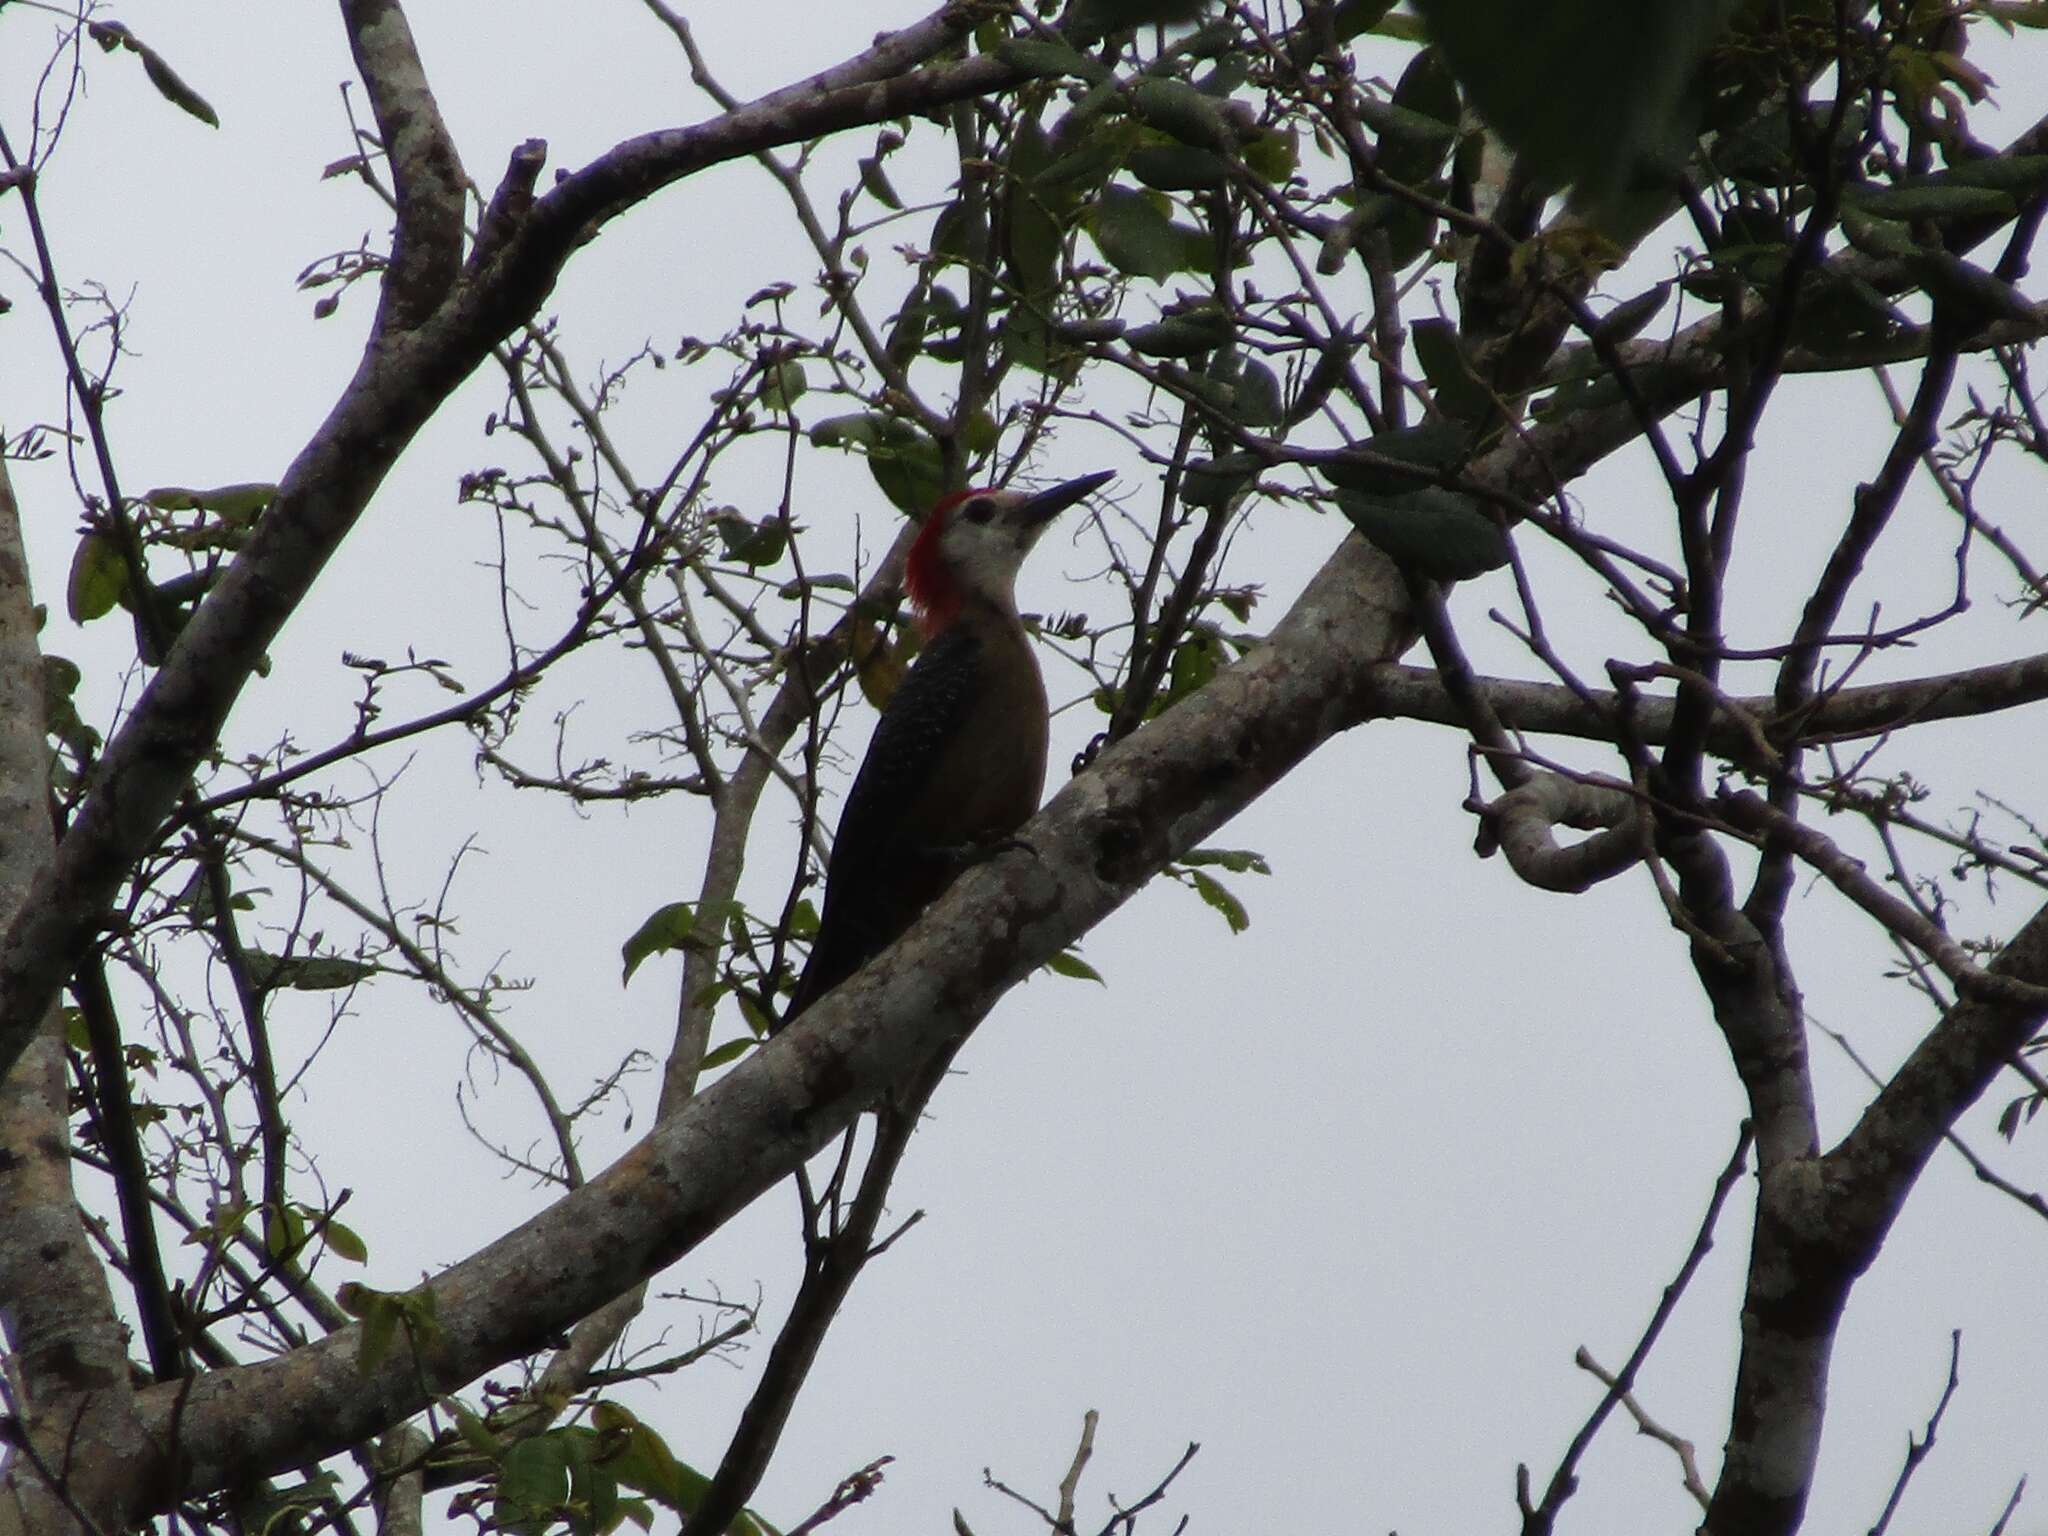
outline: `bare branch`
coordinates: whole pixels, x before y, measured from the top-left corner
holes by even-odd
[[[1713,1235],[1722,1206],[1747,1167],[1753,1139],[1749,1125],[1743,1125],[1734,1152],[1716,1180],[1695,1239],[1674,1279],[1666,1286],[1651,1319],[1621,1370],[1612,1377],[1602,1376],[1609,1389],[1572,1440],[1547,1485],[1541,1503],[1531,1504],[1525,1491],[1519,1494],[1523,1536],[1546,1536],[1554,1527],[1559,1511],[1577,1489],[1577,1465],[1611,1411],[1627,1397],[1642,1366],[1713,1243]],[[1518,1469],[1518,1487],[1527,1490],[1527,1467]]]
[[[1959,1386],[1960,1330],[1952,1330],[1950,1359],[1945,1385],[1920,1437],[1916,1439],[1909,1434],[1906,1455],[1894,1485],[1878,1519],[1869,1532],[1869,1536],[1881,1536],[1887,1530],[1912,1478],[1934,1447],[1939,1426]]]
[[[131,1526],[138,1494],[126,1471],[144,1449],[129,1370],[126,1332],[80,1218],[70,1184],[68,1103],[61,1015],[48,1000],[35,1014],[22,1056],[0,1085],[0,1195],[0,1308],[10,1352],[10,1413],[16,1421],[10,1452],[0,1467],[0,1521],[14,1514],[31,1531],[66,1529],[61,1510],[89,1529],[121,1531]],[[0,920],[13,918],[33,896],[32,873],[52,848],[43,674],[19,512],[4,460],[0,460]]]
[[[1635,1422],[1640,1433],[1670,1448],[1679,1461],[1683,1484],[1686,1490],[1704,1510],[1709,1505],[1709,1496],[1698,1470],[1695,1447],[1692,1442],[1661,1425],[1648,1414],[1631,1391],[1623,1390],[1619,1401]],[[1606,1371],[1583,1346],[1575,1354],[1575,1363],[1612,1390],[1619,1385],[1618,1377]]]

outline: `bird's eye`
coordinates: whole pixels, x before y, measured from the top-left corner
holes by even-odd
[[[965,503],[961,510],[964,517],[967,521],[977,524],[986,524],[995,513],[995,503],[989,497],[976,497]]]

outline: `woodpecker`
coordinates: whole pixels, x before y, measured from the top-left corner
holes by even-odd
[[[1015,581],[1022,562],[1051,520],[1113,478],[1106,470],[1035,492],[982,489],[945,496],[928,515],[907,557],[904,585],[926,643],[915,663],[885,707],[843,810],[828,867],[819,932],[782,1020],[787,1023],[893,942],[950,883],[971,856],[1008,836],[1037,810],[1047,767],[1048,707],[1044,683],[1016,606]]]

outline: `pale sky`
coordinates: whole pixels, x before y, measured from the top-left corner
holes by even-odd
[[[835,1524],[840,1533],[944,1532],[956,1504],[980,1536],[1034,1529],[1035,1519],[982,1487],[982,1471],[1049,1499],[1089,1407],[1103,1413],[1082,1525],[1149,1489],[1191,1439],[1203,1450],[1144,1529],[1397,1531],[1415,1536],[1513,1528],[1515,1463],[1543,1482],[1600,1389],[1571,1363],[1578,1346],[1619,1367],[1685,1253],[1740,1119],[1741,1095],[1683,951],[1640,871],[1574,900],[1533,892],[1473,852],[1462,739],[1438,727],[1387,723],[1335,742],[1214,841],[1264,852],[1275,876],[1232,878],[1254,921],[1240,938],[1182,888],[1159,882],[1085,941],[1107,989],[1041,975],[1009,996],[967,1048],[898,1178],[894,1209],[927,1219],[864,1277],[825,1347],[756,1506],[791,1525],[865,1462],[894,1455],[882,1492]],[[330,8],[136,0],[117,13],[217,107],[217,133],[162,103],[129,59],[100,60],[42,192],[63,273],[130,297],[131,346],[112,420],[127,488],[275,478],[347,379],[374,302],[366,285],[320,322],[293,277],[323,253],[383,239],[387,215],[356,182],[319,173],[350,150],[339,87],[352,71]],[[1844,1325],[1809,1531],[1866,1530],[1943,1385],[1951,1328],[1963,1329],[1962,1386],[1894,1531],[1986,1530],[2021,1473],[2048,1469],[2038,1407],[2048,1336],[2039,1281],[2048,1229],[1941,1156],[1924,1180]],[[467,832],[478,836],[453,893],[464,967],[534,978],[508,1018],[571,1095],[630,1048],[666,1049],[678,965],[655,960],[621,992],[617,948],[650,910],[695,891],[702,807],[680,800],[583,815],[477,778],[463,737],[413,757],[378,829],[401,897],[429,901]],[[478,378],[409,452],[235,714],[236,742],[321,744],[347,729],[356,686],[339,653],[439,655],[474,686],[498,659],[491,524],[454,494],[465,468],[522,462],[515,442],[478,435],[499,386]],[[366,1282],[401,1289],[526,1216],[543,1197],[464,1139],[452,1103],[465,1037],[421,998],[392,985],[370,993],[288,1109],[372,1251]],[[575,167],[627,134],[709,115],[665,32],[636,5],[417,0],[411,23],[470,174],[489,185],[519,139],[546,137],[553,167]],[[745,295],[774,276],[807,284],[814,263],[772,182],[737,165],[684,183],[619,222],[574,261],[554,300],[579,371],[729,324]],[[1883,451],[1868,380],[1791,384],[1765,424],[1747,512],[1759,541],[1734,582],[1735,621],[1773,635]],[[1696,1444],[1710,1485],[1724,1429],[1749,1202],[1738,1190],[1708,1261],[1639,1382],[1645,1407]],[[1812,1015],[1888,1067],[1927,1023],[1870,930],[1822,889],[1794,904],[1792,944]],[[747,96],[845,55],[916,6],[700,6],[699,40],[727,87]],[[1673,1458],[1616,1417],[1586,1459],[1563,1528],[1596,1536],[1692,1528]],[[797,1270],[795,1198],[781,1189],[659,1279],[656,1288],[788,1302]],[[52,650],[103,662],[127,643],[117,620],[78,633],[61,612],[77,514],[59,463],[14,466]],[[1911,761],[1945,814],[1980,787],[2014,797],[2039,789],[2039,722],[1950,728]],[[709,1362],[635,1402],[685,1460],[714,1464],[766,1343],[736,1368]],[[60,410],[48,333],[26,280],[0,270],[0,424],[11,434]],[[1234,553],[1269,625],[1339,534],[1329,519],[1262,511]],[[856,461],[818,452],[800,468],[801,516],[885,543],[893,515]],[[1947,516],[1921,495],[1885,547],[1887,611],[1908,611],[1946,580]],[[587,675],[577,739],[597,744],[662,718],[651,674]],[[19,148],[27,138],[24,73],[42,58],[51,17],[12,6],[0,15],[0,114]],[[1109,606],[1090,549],[1050,538],[1027,573],[1027,607]],[[1589,508],[1639,507],[1643,538],[1668,542],[1669,510],[1641,455],[1624,455],[1577,487]],[[1869,676],[1966,664],[2016,649],[1990,591],[1966,625]],[[674,371],[619,423],[633,445],[673,443],[716,380]],[[1459,591],[1455,607],[1481,670],[1538,675],[1485,611],[1513,598],[1499,576]],[[1555,586],[1548,617],[1588,673],[1632,642],[1604,608]],[[1971,1142],[2021,1184],[2048,1183],[2042,1130],[2005,1149],[1990,1129],[2011,1078],[1966,1123]],[[1824,1133],[1839,1134],[1864,1100],[1860,1077],[1817,1035]],[[1072,429],[1049,468],[1117,468],[1124,489],[1152,489],[1133,455]],[[750,891],[779,893],[794,849],[782,811],[768,810],[753,848]],[[616,1116],[589,1131],[585,1161],[600,1166],[647,1126],[655,1077],[634,1080],[632,1129]],[[482,1085],[485,1117],[520,1141],[540,1128],[514,1084]],[[2041,112],[2048,79],[1997,65],[2012,131]],[[1053,785],[1098,718],[1084,706],[1056,720]],[[2009,932],[2029,908],[2018,893],[1961,925]],[[767,479],[716,491],[757,516],[776,493]],[[2048,1532],[2038,1496],[2010,1529]],[[17,242],[16,209],[0,200],[0,242]],[[1081,685],[1048,657],[1055,699]],[[326,1017],[309,997],[301,1049]],[[659,1314],[688,1343],[691,1313]]]

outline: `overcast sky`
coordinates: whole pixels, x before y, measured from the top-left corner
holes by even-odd
[[[837,1524],[843,1532],[943,1532],[956,1504],[982,1536],[1034,1525],[981,1486],[981,1471],[1049,1497],[1089,1407],[1104,1415],[1082,1510],[1143,1493],[1192,1439],[1204,1448],[1149,1528],[1347,1530],[1454,1534],[1511,1527],[1515,1463],[1544,1480],[1599,1391],[1571,1362],[1580,1344],[1618,1366],[1685,1252],[1740,1119],[1741,1096],[1677,937],[1640,873],[1574,900],[1534,893],[1473,852],[1462,741],[1436,727],[1376,724],[1333,744],[1216,840],[1265,853],[1275,876],[1234,880],[1253,925],[1236,939],[1184,889],[1161,882],[1085,941],[1106,989],[1041,976],[1010,995],[964,1053],[898,1179],[895,1208],[927,1219],[864,1278],[827,1345],[757,1506],[792,1523],[877,1455],[897,1457],[881,1495]],[[112,420],[128,488],[275,478],[347,380],[373,305],[366,286],[323,321],[292,279],[320,254],[384,238],[387,217],[356,182],[319,173],[350,150],[340,88],[351,66],[330,8],[138,0],[114,13],[162,50],[220,112],[217,133],[166,106],[127,59],[101,60],[42,193],[63,274],[131,295],[131,346]],[[1838,1354],[1813,1532],[1866,1529],[1944,1381],[1951,1328],[1963,1328],[1962,1389],[1895,1531],[1985,1530],[2023,1471],[2043,1471],[2044,1227],[1939,1158],[1852,1305]],[[622,992],[617,947],[651,909],[695,890],[702,807],[676,800],[583,816],[478,779],[459,740],[418,754],[379,828],[396,886],[428,899],[471,826],[479,838],[454,887],[465,963],[534,978],[510,1019],[571,1091],[635,1047],[666,1048],[677,966],[654,961]],[[497,389],[470,386],[406,457],[236,713],[236,742],[325,742],[348,728],[355,686],[340,651],[437,654],[474,686],[497,662],[491,525],[454,495],[462,471],[518,452],[478,434]],[[367,1281],[402,1288],[532,1212],[542,1194],[497,1172],[453,1119],[464,1036],[420,999],[383,987],[310,1075],[291,1115],[373,1250]],[[671,42],[637,4],[417,0],[411,21],[470,174],[488,186],[521,138],[547,138],[553,167],[575,167],[625,135],[707,115]],[[764,280],[808,281],[813,263],[772,183],[730,166],[664,193],[579,255],[555,298],[578,367],[725,327]],[[1737,623],[1773,636],[1882,452],[1869,382],[1789,383],[1765,425],[1747,513],[1760,539],[1734,580]],[[1723,1433],[1749,1202],[1737,1193],[1715,1250],[1640,1382],[1645,1405],[1698,1446],[1710,1484]],[[1818,891],[1793,906],[1793,946],[1813,1017],[1893,1064],[1927,1023],[1869,932]],[[699,7],[699,38],[728,88],[747,96],[842,56],[916,6],[763,2]],[[1671,1455],[1615,1421],[1586,1460],[1565,1528],[1600,1536],[1692,1528]],[[658,1286],[786,1303],[796,1279],[795,1197],[782,1189],[691,1255]],[[104,661],[127,639],[110,624],[79,634],[60,613],[77,509],[58,463],[14,467],[53,650]],[[1913,761],[1946,812],[1983,786],[2017,798],[2039,789],[2039,712],[2031,725],[1957,727]],[[10,434],[60,411],[52,349],[28,283],[0,271],[0,422]],[[759,1357],[689,1371],[645,1410],[686,1460],[714,1462]],[[1262,513],[1235,550],[1237,577],[1265,583],[1269,623],[1338,536],[1328,520]],[[800,513],[886,541],[891,513],[857,463],[818,453],[800,468]],[[1922,498],[1885,549],[1888,600],[1909,611],[1946,581],[1946,516]],[[26,140],[24,72],[41,63],[51,18],[13,6],[0,15],[0,118]],[[1033,561],[1027,607],[1108,606],[1085,546],[1050,539]],[[652,675],[594,676],[576,730],[592,742],[663,715]],[[1587,505],[1639,508],[1645,539],[1669,520],[1661,490],[1632,455],[1583,482]],[[1498,579],[1459,590],[1456,605],[1481,668],[1535,675],[1484,613],[1512,596]],[[1989,612],[1871,677],[1990,659],[2006,621]],[[1594,600],[1550,612],[1587,671],[1631,641]],[[2024,1184],[2048,1183],[2041,1131],[2005,1151],[1989,1129],[2008,1082],[1968,1124],[1973,1143]],[[1846,1128],[1865,1091],[1831,1044],[1815,1040],[1825,1133]],[[676,378],[669,406],[624,418],[635,444],[690,429],[708,381]],[[595,1167],[645,1129],[655,1087],[645,1075],[585,1154]],[[1990,63],[2014,126],[2041,112],[2048,78],[2036,43],[2033,70]],[[1146,474],[1113,440],[1068,433],[1054,467]],[[771,812],[752,855],[762,894],[786,881],[792,839]],[[1056,721],[1054,783],[1097,719],[1085,706]],[[522,1098],[485,1084],[486,1113],[533,1133]],[[757,516],[777,494],[767,479],[717,490]],[[2018,922],[2019,900],[1974,917],[2003,934]],[[18,240],[15,207],[0,201],[0,241]],[[2048,1531],[2037,1500],[2011,1529]],[[1082,683],[1050,665],[1056,699]]]

